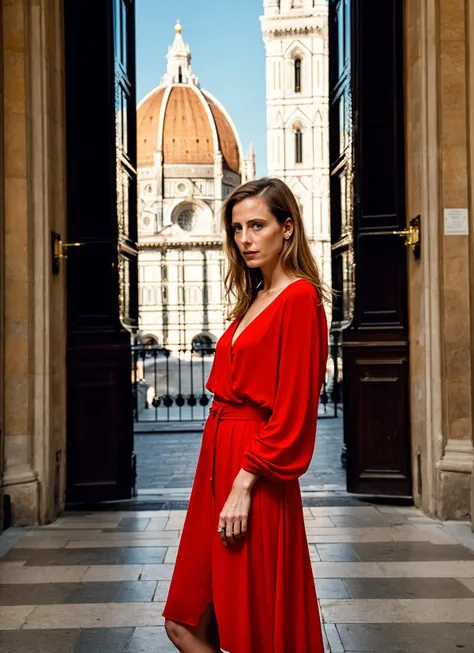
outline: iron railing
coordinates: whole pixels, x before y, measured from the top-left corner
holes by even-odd
[[[181,346],[170,348],[154,345],[132,345],[132,376],[135,422],[145,425],[160,422],[202,422],[206,420],[213,395],[205,387],[216,349],[212,346],[199,345],[199,347]],[[326,375],[320,398],[319,417],[337,417],[342,407],[342,354],[339,334],[333,333],[330,337],[328,361]]]

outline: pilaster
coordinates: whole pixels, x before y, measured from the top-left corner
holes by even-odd
[[[28,525],[51,520],[63,506],[65,479],[65,348],[66,336],[64,290],[64,271],[60,278],[53,278],[51,270],[51,230],[65,236],[64,194],[65,190],[62,19],[62,2],[58,0],[17,0],[4,5],[5,111],[5,383],[5,435],[3,479],[4,493],[10,496],[13,524]]]

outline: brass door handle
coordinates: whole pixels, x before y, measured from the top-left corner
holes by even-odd
[[[418,215],[411,220],[408,227],[404,230],[390,231],[372,231],[368,232],[368,235],[373,236],[380,236],[395,235],[405,239],[405,246],[410,247],[413,251],[415,259],[419,259],[421,250],[421,240],[420,235],[421,231],[420,222],[420,216]]]
[[[419,255],[420,243],[420,218],[421,217],[417,216],[411,220],[409,225],[406,229],[399,231],[393,231],[392,234],[405,238],[405,245],[411,248],[415,252],[415,256]]]
[[[53,231],[51,235],[52,239],[52,262],[53,274],[55,275],[59,274],[60,265],[60,261],[68,258],[66,253],[67,249],[71,247],[80,247],[85,245],[86,243],[77,242],[73,243],[64,243],[61,239],[60,235]]]

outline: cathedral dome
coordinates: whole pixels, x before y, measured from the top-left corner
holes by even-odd
[[[161,150],[163,154],[163,164],[202,164],[213,165],[215,153],[222,153],[224,168],[240,174],[240,151],[238,135],[229,117],[218,101],[196,84],[179,82],[170,84],[162,84],[145,97],[138,106],[137,121],[137,154],[139,167],[154,165],[154,154]]]

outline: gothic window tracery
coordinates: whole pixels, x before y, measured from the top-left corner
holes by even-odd
[[[298,127],[295,132],[295,163],[303,163],[303,135],[302,131],[300,127]]]
[[[301,79],[302,65],[302,61],[299,57],[295,59],[294,66],[294,89],[296,93],[300,93],[301,91]]]

